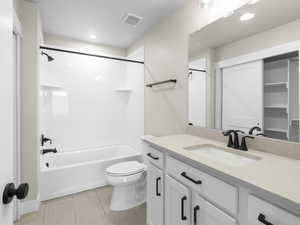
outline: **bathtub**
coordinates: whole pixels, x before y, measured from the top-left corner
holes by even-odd
[[[106,147],[94,149],[85,149],[78,151],[55,153],[57,154],[52,153],[41,155],[40,166],[40,197],[42,201],[59,197],[107,185],[105,174],[105,169],[109,166],[116,163],[126,161],[133,160],[142,161],[142,153],[134,150],[128,146],[109,146],[111,147]]]

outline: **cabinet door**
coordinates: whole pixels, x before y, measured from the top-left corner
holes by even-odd
[[[165,217],[166,225],[189,225],[190,223],[190,193],[189,189],[172,178],[168,176],[166,176],[165,209]]]
[[[300,218],[282,209],[263,200],[251,195],[250,197],[249,195],[248,208],[248,224],[251,225],[261,225],[265,224],[270,225],[299,225],[300,223]]]
[[[225,213],[205,200],[200,196],[197,194],[193,194],[192,213],[192,225],[235,225],[237,224],[236,220]]]
[[[164,193],[163,188],[163,173],[162,171],[151,164],[148,165],[147,187],[147,224],[152,225],[163,225],[163,215],[164,211],[163,204]]]

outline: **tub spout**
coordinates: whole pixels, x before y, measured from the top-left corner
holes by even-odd
[[[41,150],[41,154],[53,153],[57,153],[57,149],[55,148],[53,149],[43,149]]]

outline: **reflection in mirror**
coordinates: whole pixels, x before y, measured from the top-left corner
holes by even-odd
[[[230,129],[241,130],[248,134],[298,142],[300,141],[299,128],[300,97],[299,90],[300,83],[299,74],[300,25],[300,0],[262,0],[254,4],[249,4],[201,29],[190,36],[189,51],[189,125],[226,130]]]

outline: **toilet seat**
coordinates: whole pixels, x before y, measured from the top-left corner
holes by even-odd
[[[117,177],[124,176],[128,176],[143,172],[144,171],[146,170],[146,165],[143,164],[136,161],[127,161],[129,162],[124,162],[115,164],[107,168],[106,171],[107,175],[114,176],[119,176]]]

